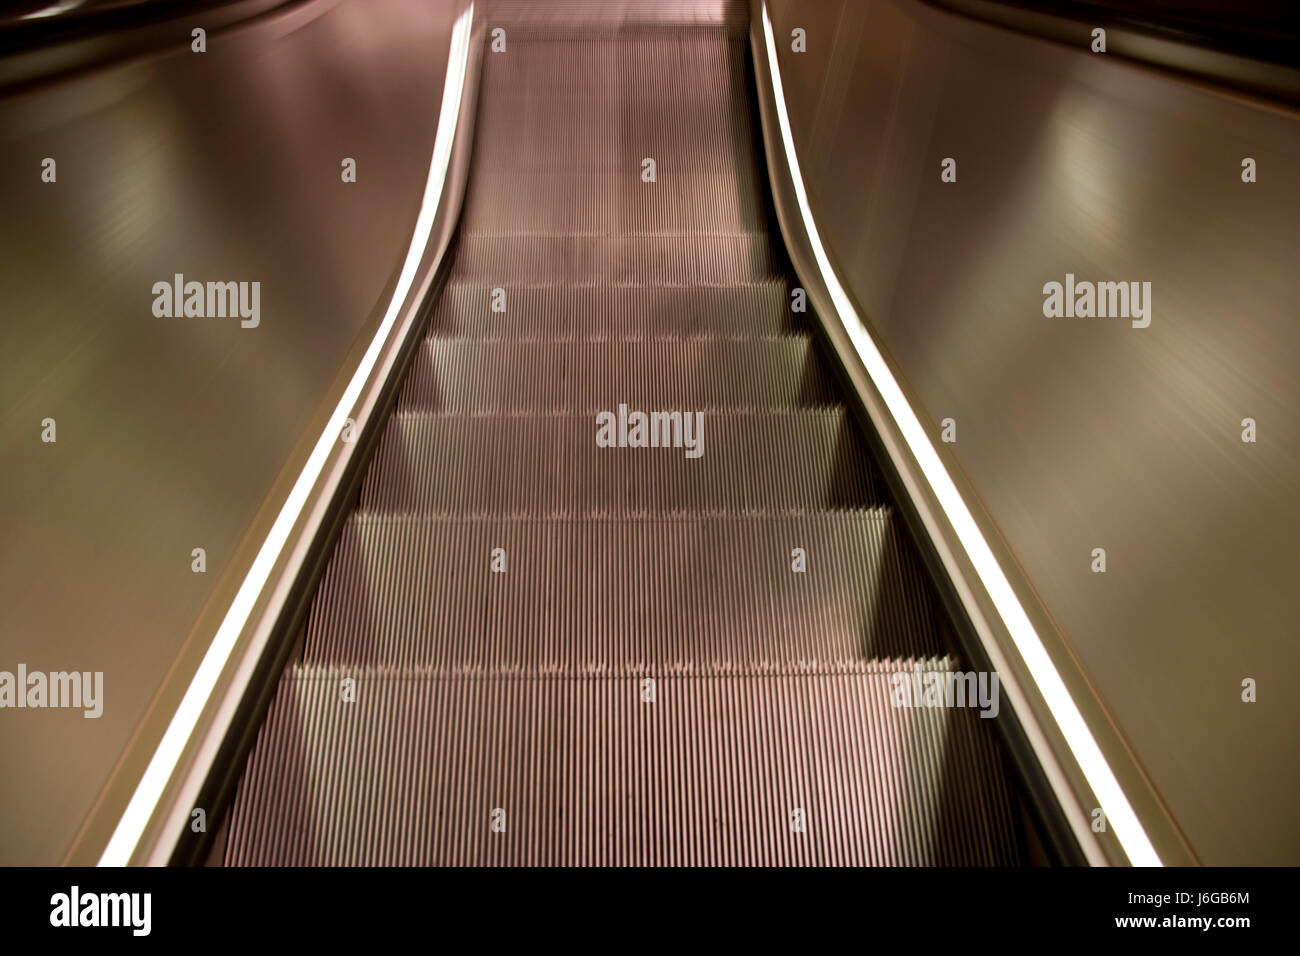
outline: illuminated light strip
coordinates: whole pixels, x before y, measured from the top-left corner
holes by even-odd
[[[1106,817],[1132,865],[1162,866],[1160,859],[1023,608],[921,424],[833,270],[814,222],[794,148],[767,3],[762,3],[765,46],[783,144],[796,198],[813,253],[833,302],[860,357],[982,581],[1079,766],[1105,810]]]
[[[39,19],[57,16],[74,10],[83,5],[86,0],[61,0],[49,6],[24,15],[17,19],[26,20]]]
[[[323,431],[235,597],[99,861],[100,866],[125,866],[130,860],[206,704],[264,587],[336,443],[346,420],[387,342],[409,293],[430,238],[447,175],[464,86],[474,5],[471,0],[452,29],[448,69],[428,179],[408,252],[388,308],[368,348]]]

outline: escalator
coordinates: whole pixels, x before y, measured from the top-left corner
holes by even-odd
[[[1027,852],[994,723],[972,707],[899,706],[895,675],[962,672],[948,622],[803,305],[769,204],[742,10],[717,22],[570,24],[529,16],[527,4],[497,10],[507,48],[484,54],[470,175],[451,270],[311,607],[300,652],[282,677],[236,793],[223,855],[226,865],[715,865],[1018,864]],[[634,412],[656,413],[653,445],[637,441]],[[596,441],[602,414],[620,440]]]

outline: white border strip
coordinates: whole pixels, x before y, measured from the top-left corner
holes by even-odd
[[[1105,811],[1107,819],[1132,864],[1146,866],[1162,865],[1154,848],[1017,597],[920,422],[834,272],[814,222],[795,151],[767,4],[762,4],[765,46],[782,140],[797,202],[815,259],[836,308],[866,370],[876,386],[994,604],[1078,764]]]
[[[128,864],[216,685],[288,539],[322,473],[341,432],[402,311],[431,236],[448,171],[466,75],[474,4],[471,0],[453,26],[447,72],[431,164],[422,203],[406,258],[387,310],[369,346],[312,451],[234,599],[100,859],[99,866],[123,866]]]

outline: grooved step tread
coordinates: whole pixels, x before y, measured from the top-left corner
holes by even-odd
[[[400,397],[399,410],[438,413],[594,413],[625,403],[639,409],[716,409],[735,406],[771,409],[806,408],[833,404],[835,396],[818,361],[810,336],[747,340],[612,341],[594,342],[427,340],[417,353]]]
[[[674,27],[673,37],[679,37],[682,27],[709,27],[711,34],[724,27],[734,28],[742,35],[748,24],[749,10],[745,0],[602,0],[598,3],[587,0],[491,0],[486,5],[487,14],[493,25],[503,24],[530,37],[538,32],[571,40],[579,28],[585,35],[601,30]]]
[[[1018,861],[997,757],[975,709],[892,706],[891,674],[910,671],[913,662],[886,662],[858,673],[656,678],[653,703],[643,702],[646,685],[636,678],[446,678],[418,673],[296,668],[283,679],[237,800],[226,862],[235,865],[842,865],[899,864],[992,865]],[[342,678],[356,680],[355,702],[342,701]],[[921,666],[946,671],[952,663],[934,659]]]
[[[704,236],[716,235],[725,237],[763,232],[768,223],[764,211],[753,202],[754,186],[722,170],[687,166],[688,160],[660,144],[643,146],[630,156],[609,158],[611,168],[587,169],[572,166],[556,170],[498,170],[477,184],[473,195],[466,201],[464,223],[474,234],[534,236],[547,231],[565,234]],[[656,182],[648,184],[640,181],[642,159],[652,150],[657,167]]]
[[[770,281],[783,276],[767,233],[640,235],[565,234],[507,235],[469,233],[461,236],[451,275],[463,281],[508,289],[513,284],[549,284],[573,286],[650,285],[735,285]]]
[[[533,231],[597,231],[607,234],[642,232],[713,233],[767,228],[767,212],[757,174],[756,142],[745,106],[745,44],[715,31],[685,32],[640,33],[626,40],[572,38],[542,43],[520,42],[501,55],[485,55],[481,94],[493,109],[481,111],[475,132],[476,146],[495,161],[477,165],[467,191],[463,221],[468,232],[510,234]],[[555,71],[556,56],[564,58],[564,71]],[[649,177],[645,160],[654,161],[654,175]]]
[[[968,707],[899,707],[890,692],[896,674],[961,670],[943,651],[946,623],[912,545],[891,515],[872,459],[817,360],[770,207],[749,94],[745,3],[703,0],[495,0],[487,20],[507,28],[507,53],[484,52],[470,174],[449,275],[407,380],[313,599],[299,662],[285,671],[238,788],[226,850],[227,864],[676,865],[1014,864],[1022,861],[992,722]],[[596,415],[623,405],[636,412],[704,412],[703,457],[687,458],[685,448],[598,448]],[[643,158],[656,159],[656,182],[640,180]]]
[[[820,410],[703,412],[701,419],[685,412],[680,430],[669,425],[667,437],[680,439],[680,447],[598,447],[596,415],[462,417],[403,412],[390,419],[362,485],[361,506],[368,510],[400,513],[553,515],[603,513],[802,511],[858,507],[879,503],[876,479],[860,438],[842,408]],[[703,454],[687,458],[691,444]],[[688,435],[685,422],[695,422]]]
[[[853,669],[868,659],[939,654],[943,644],[923,591],[923,572],[884,508],[843,513],[791,516],[620,519],[589,517],[557,520],[418,518],[359,513],[346,523],[309,616],[304,655],[306,662],[424,666],[450,672],[489,670],[611,674]],[[800,548],[804,572],[794,571]]]
[[[546,284],[497,286],[490,283],[467,282],[451,277],[430,318],[429,335],[437,338],[590,340],[607,339],[671,339],[689,337],[753,337],[781,335],[803,330],[803,316],[791,311],[791,293],[783,276],[753,284],[701,286],[634,285],[572,287]],[[492,311],[493,287],[505,292],[504,312]]]

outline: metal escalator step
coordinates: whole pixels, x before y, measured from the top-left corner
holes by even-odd
[[[880,503],[872,464],[854,426],[842,408],[777,412],[725,410],[683,413],[681,430],[667,429],[682,447],[598,447],[596,416],[583,414],[544,416],[450,416],[400,411],[389,421],[361,487],[362,509],[407,514],[518,515],[551,516],[599,513],[636,514],[680,511],[733,513],[803,511],[859,507]],[[692,443],[700,456],[687,458]]]
[[[617,341],[561,343],[544,340],[477,341],[428,339],[416,355],[401,395],[399,410],[435,413],[468,414],[595,412],[616,407],[620,401],[639,409],[701,409],[733,406],[773,409],[832,405],[835,396],[808,335],[756,340]]]
[[[746,0],[602,0],[598,3],[587,0],[492,0],[487,5],[488,17],[492,24],[502,24],[516,31],[531,30],[542,32],[554,31],[560,37],[571,38],[578,29],[584,32],[603,29],[627,29],[650,26],[733,28],[742,32],[748,25],[749,10]]]
[[[554,520],[423,518],[360,514],[347,521],[321,584],[308,621],[304,658],[308,663],[431,667],[440,672],[486,671],[616,675],[748,671],[854,670],[869,658],[919,657],[940,653],[944,643],[923,588],[923,571],[885,508],[799,516]],[[795,549],[802,549],[805,570],[797,573]],[[492,571],[495,548],[499,553],[501,571]]]
[[[746,97],[748,78],[745,40],[718,30],[637,30],[625,35],[550,37],[539,43],[525,30],[522,38],[516,30],[505,54],[485,57],[481,94],[491,105],[476,126],[476,157],[491,157],[491,162],[475,162],[464,205],[465,232],[508,234],[552,232],[603,234],[766,232],[770,227],[760,179],[755,132]],[[653,178],[644,164],[654,161]]]
[[[485,57],[480,94],[492,107],[474,133],[495,168],[565,168],[560,159],[572,157],[578,165],[599,165],[613,155],[640,162],[642,144],[680,153],[688,164],[711,164],[740,176],[756,168],[756,153],[734,151],[754,146],[753,125],[745,95],[748,80],[746,40],[714,31],[644,31],[624,36],[534,37],[515,37],[505,55]]]
[[[449,273],[414,361],[310,606],[300,661],[283,674],[237,791],[224,859],[231,865],[711,865],[1018,864],[1022,859],[995,734],[973,707],[894,706],[896,676],[957,671],[941,606],[904,529],[896,524],[873,460],[817,359],[807,315],[792,312],[793,276],[770,212],[752,102],[745,0],[488,0],[487,26],[507,29],[507,51],[484,53],[469,179]],[[703,414],[702,457],[686,458],[687,448],[598,447],[597,415],[627,411]],[[643,159],[655,159],[655,182],[640,179]]]
[[[231,865],[732,865],[1005,864],[1017,862],[1007,796],[996,755],[974,709],[892,706],[891,676],[911,671],[912,661],[886,662],[847,674],[665,676],[654,681],[654,702],[644,702],[646,685],[638,678],[444,677],[409,671],[295,668],[284,677],[236,799],[226,860]],[[355,680],[355,702],[343,701],[343,678]],[[948,671],[952,661],[928,660],[925,669]]]
[[[510,291],[510,285],[557,285],[574,286],[735,285],[764,282],[783,277],[767,233],[743,233],[724,235],[565,235],[548,233],[504,236],[469,233],[461,236],[451,274],[455,279]]]
[[[640,159],[622,160],[619,168],[594,171],[577,168],[520,171],[500,168],[480,177],[465,201],[464,227],[475,235],[538,236],[543,234],[621,236],[647,235],[680,236],[709,236],[764,235],[769,223],[752,184],[722,170],[682,168],[676,156],[659,147],[654,158],[658,164],[658,181],[650,186],[639,182]]]
[[[429,335],[437,338],[589,340],[706,337],[770,336],[789,334],[803,328],[802,316],[791,311],[791,292],[783,277],[751,284],[703,286],[596,286],[576,287],[509,284],[505,291],[504,311],[493,312],[493,285],[450,280],[435,307],[429,323]]]
[[[511,38],[506,54],[484,58],[481,86],[484,99],[491,99],[493,120],[527,120],[525,104],[556,106],[565,120],[570,118],[563,108],[570,103],[592,103],[599,114],[605,107],[620,110],[624,123],[635,124],[646,110],[674,110],[690,130],[688,112],[734,116],[748,126],[751,121],[745,98],[747,40],[714,30],[677,30],[635,29],[622,33],[591,33],[539,36],[526,31]],[[582,141],[583,127],[575,127],[575,139]]]

